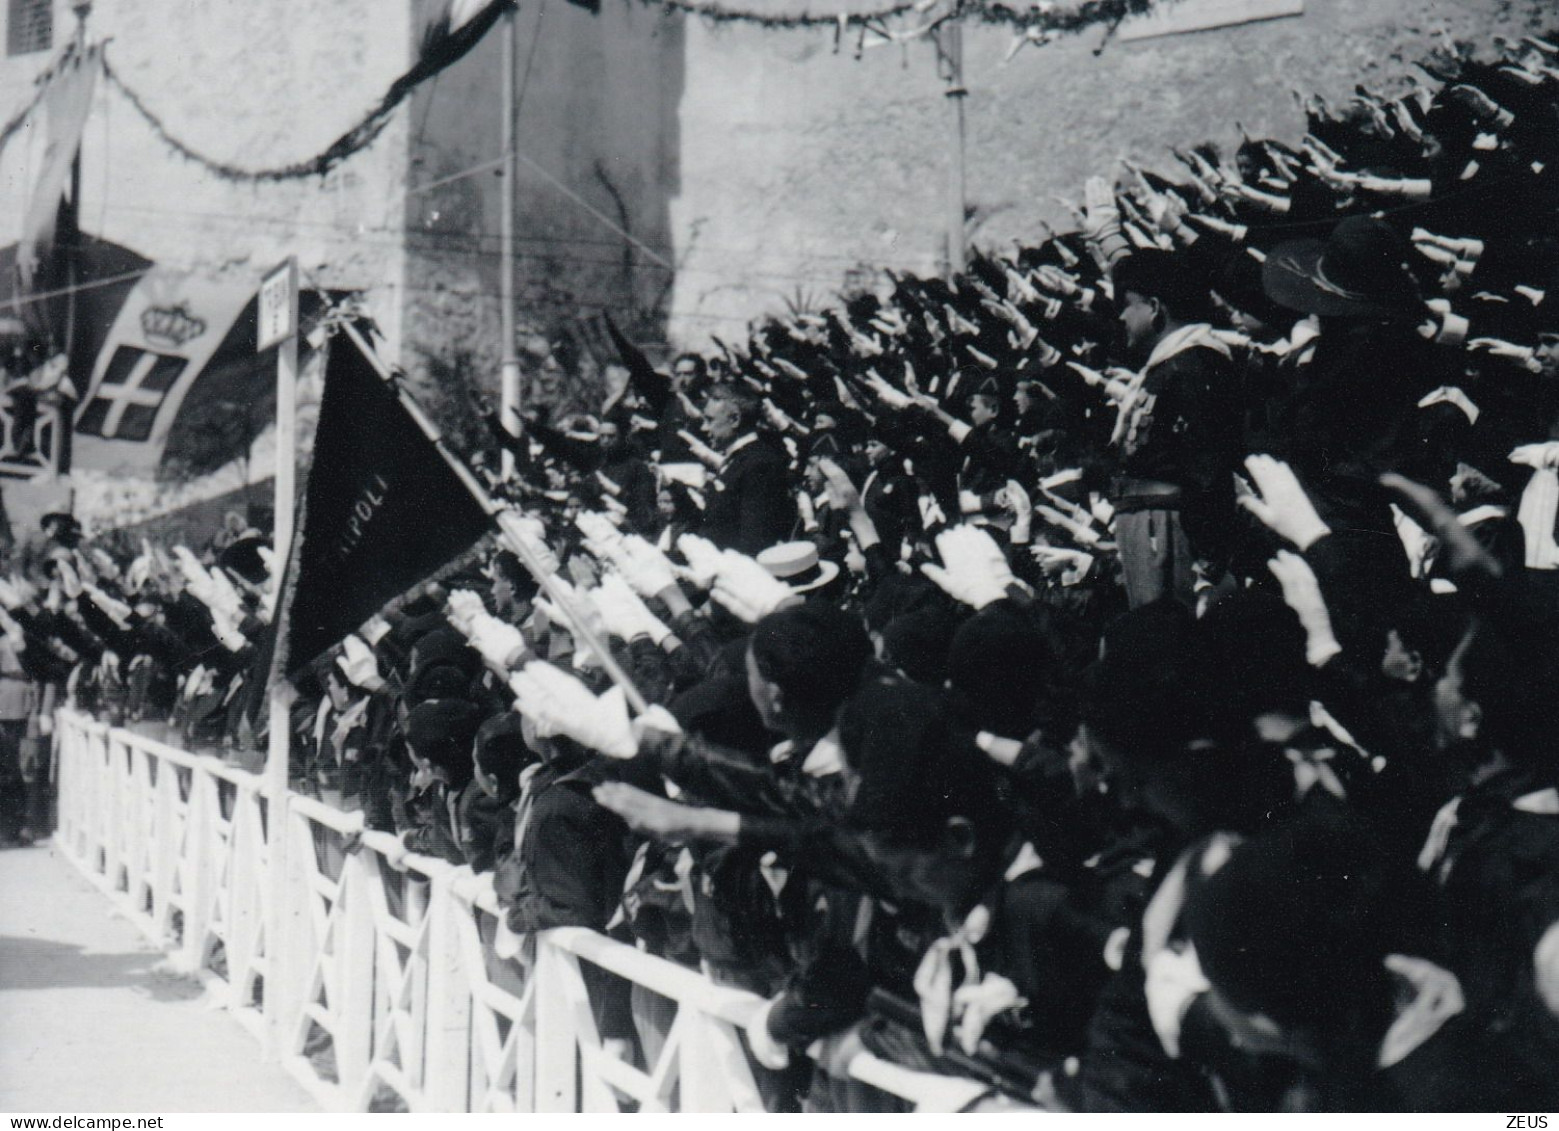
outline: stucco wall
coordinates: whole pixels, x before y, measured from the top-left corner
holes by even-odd
[[[683,21],[640,5],[608,1],[598,16],[560,0],[522,3],[516,29],[517,143],[515,277],[521,323],[550,334],[588,338],[590,317],[608,309],[624,329],[642,336],[660,336],[674,248],[671,201],[679,190],[683,72]],[[408,196],[406,220],[409,250],[405,353],[414,372],[424,351],[463,352],[484,388],[497,388],[500,211],[505,182],[494,170]],[[501,24],[463,61],[417,93],[410,112],[412,167],[416,184],[428,184],[500,156],[503,28]]]
[[[90,36],[113,39],[107,50],[114,68],[177,137],[217,160],[250,167],[288,164],[315,155],[358,119],[407,65],[410,57],[408,0],[331,0],[327,5],[294,0],[96,0],[90,19]],[[82,227],[158,262],[215,273],[259,274],[287,254],[297,254],[309,280],[322,287],[369,288],[393,332],[399,307],[401,194],[406,146],[406,116],[400,114],[371,147],[329,178],[249,186],[222,180],[168,149],[115,91],[100,83],[82,146]],[[13,145],[0,161],[0,243],[15,239],[19,206],[28,183],[21,146]],[[0,118],[7,118],[31,96],[31,80],[49,56],[0,59]],[[56,3],[56,47],[75,26],[67,2]]]
[[[930,44],[871,49],[857,62],[849,44],[835,55],[831,32],[768,32],[746,26],[711,28],[695,23],[688,29],[688,84],[682,112],[682,192],[672,208],[681,269],[670,319],[674,337],[696,343],[710,333],[740,333],[745,319],[837,290],[860,264],[936,271],[944,253],[944,188],[951,132]],[[1122,154],[1167,165],[1170,145],[1237,141],[1236,121],[1256,134],[1296,138],[1303,130],[1291,88],[1344,100],[1356,82],[1387,89],[1427,50],[1437,29],[1482,42],[1559,23],[1554,0],[1307,0],[1302,17],[1147,41],[1110,43],[1098,57],[1099,32],[1021,52],[1003,67],[1011,36],[1006,30],[970,29],[965,38],[968,204],[977,214],[972,238],[983,247],[1036,238],[1041,221],[1070,223],[1052,195],[1079,197],[1087,175],[1109,172]]]

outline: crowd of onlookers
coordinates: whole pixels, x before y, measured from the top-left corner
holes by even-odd
[[[421,852],[490,872],[505,914],[493,944],[523,958],[527,933],[563,924],[592,927],[767,999],[743,1040],[766,1103],[777,1109],[875,1109],[892,1101],[805,1055],[816,1039],[841,1035],[910,1068],[978,1076],[1011,1101],[1076,1110],[1544,1110],[1559,1042],[1559,541],[1559,45],[1533,38],[1484,61],[1449,54],[1426,62],[1424,83],[1334,108],[1312,100],[1305,139],[1184,152],[1172,176],[1132,167],[1124,184],[1090,181],[1076,232],[975,263],[954,281],[905,277],[823,314],[770,321],[741,346],[679,356],[665,373],[620,335],[620,390],[592,417],[526,418],[516,439],[494,419],[488,481],[527,516],[394,604],[309,668],[292,719],[293,778]],[[48,716],[5,690],[44,687],[114,721],[170,723],[193,744],[260,748],[253,669],[274,599],[269,546],[247,530],[206,549],[90,546],[57,515],[47,543],[0,584],[0,736],[19,747]],[[668,1033],[668,1003],[585,964],[598,1029],[627,1058],[651,1063]]]

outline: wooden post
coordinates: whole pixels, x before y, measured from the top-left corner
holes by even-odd
[[[451,891],[460,871],[446,869],[432,877],[431,901],[428,910],[428,984],[425,1018],[425,1066],[424,1095],[432,1111],[463,1112],[470,1110],[470,1071],[472,1060],[472,989],[460,955],[459,916],[466,913]]]
[[[955,15],[947,20],[937,31],[937,49],[946,84],[944,94],[948,101],[950,132],[950,154],[946,195],[947,219],[947,269],[950,277],[962,273],[967,267],[966,232],[965,114],[964,102],[967,94],[963,79],[963,45],[961,19]]]

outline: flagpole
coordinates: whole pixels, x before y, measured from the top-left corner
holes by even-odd
[[[271,682],[268,697],[268,743],[264,777],[268,802],[267,862],[269,895],[266,928],[267,979],[266,990],[267,1048],[274,1059],[286,1053],[291,1003],[279,1000],[284,988],[295,984],[285,966],[292,954],[291,931],[294,917],[289,883],[287,802],[289,787],[291,712],[296,693],[289,680],[278,678]],[[296,406],[298,355],[298,270],[296,258],[289,258],[261,282],[256,346],[263,350],[274,343],[277,349],[273,516],[273,548],[279,563],[289,560],[295,519],[296,443]],[[273,631],[280,631],[281,599],[273,613]]]
[[[501,110],[501,156],[502,160],[500,222],[500,252],[499,256],[501,359],[500,422],[506,433],[514,438],[520,436],[520,371],[516,340],[515,311],[516,300],[514,279],[517,178],[516,152],[517,118],[515,71],[518,57],[518,11],[512,7],[504,16]],[[506,447],[501,456],[501,467],[506,478],[516,474],[515,456]]]
[[[621,688],[630,707],[637,713],[647,712],[649,704],[627,674],[615,660],[606,644],[581,615],[571,596],[557,583],[555,576],[533,553],[519,524],[521,515],[494,500],[467,466],[444,445],[440,430],[427,416],[418,403],[401,387],[394,375],[352,322],[344,322],[342,328],[379,374],[390,386],[405,409],[457,477],[498,526],[504,546],[517,556],[548,596],[564,613],[578,642],[594,653],[611,679]]]
[[[963,42],[961,16],[955,11],[936,33],[938,52],[945,70],[945,95],[949,109],[950,151],[945,198],[947,222],[947,269],[950,278],[964,272],[967,264],[966,231],[965,107],[967,92],[963,77]]]

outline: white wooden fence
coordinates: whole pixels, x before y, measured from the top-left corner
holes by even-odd
[[[415,1112],[762,1111],[764,1106],[737,1033],[762,1002],[750,993],[716,985],[698,973],[583,929],[563,928],[534,935],[519,958],[501,958],[492,947],[500,916],[489,876],[405,852],[396,837],[363,829],[361,814],[337,810],[296,793],[273,803],[258,776],[67,710],[58,714],[59,848],[182,970],[200,979],[330,1111],[407,1110]],[[582,963],[604,969],[675,1004],[675,1015],[651,1065],[631,1065],[598,1033],[582,974]],[[841,1043],[812,1052],[855,1078],[910,1101],[921,1110],[958,1110],[985,1090],[976,1081],[909,1071]],[[286,884],[272,883],[268,844],[285,835]],[[286,905],[270,916],[272,892],[285,892]]]

